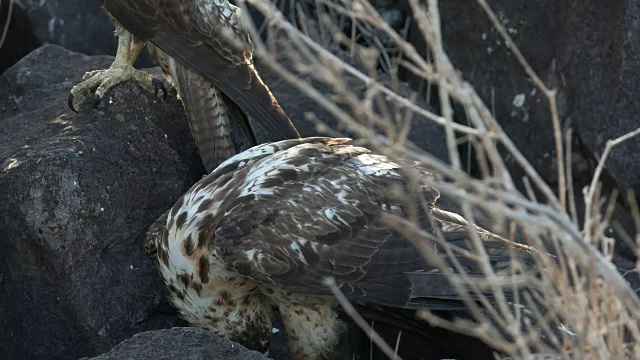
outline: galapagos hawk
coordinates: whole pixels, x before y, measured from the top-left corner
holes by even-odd
[[[289,349],[293,359],[325,359],[336,346],[342,326],[336,310],[338,305],[324,281],[330,276],[347,298],[356,303],[407,309],[444,309],[461,307],[460,296],[440,271],[426,260],[410,240],[393,230],[384,220],[385,213],[410,218],[409,204],[413,201],[428,205],[421,219],[423,229],[442,233],[446,241],[462,250],[454,255],[446,254],[436,242],[427,244],[447,263],[455,255],[470,277],[483,276],[478,264],[461,254],[475,251],[468,238],[469,223],[456,214],[441,210],[434,206],[440,193],[427,182],[434,176],[430,170],[412,162],[398,163],[364,148],[350,145],[348,139],[314,137],[281,141],[260,145],[229,158],[210,174],[199,181],[151,226],[147,234],[146,250],[169,290],[171,302],[191,325],[208,329],[258,351],[267,351],[272,327],[270,313],[272,307],[277,307],[282,316],[288,337]],[[478,228],[494,269],[507,268],[514,254],[526,263],[531,260],[531,249]],[[415,182],[408,171],[418,171],[426,182]]]
[[[69,106],[73,109],[92,93],[99,100],[110,88],[123,81],[132,80],[151,92],[162,84],[149,73],[134,69],[133,65],[143,47],[148,43],[151,56],[160,64],[167,79],[176,87],[179,96],[183,101],[194,139],[206,168],[210,172],[221,162],[236,153],[256,144],[254,124],[264,129],[269,141],[299,138],[299,134],[255,69],[252,57],[253,47],[241,10],[226,0],[98,0],[99,5],[111,16],[115,24],[118,43],[116,58],[109,69],[92,71],[85,74],[82,82],[72,88],[69,99]]]

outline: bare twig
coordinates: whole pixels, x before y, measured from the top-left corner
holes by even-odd
[[[280,53],[289,62],[285,67],[275,53],[274,40],[268,45],[256,40],[256,55],[283,80],[328,111],[340,126],[329,130],[324,120],[309,114],[320,130],[334,136],[340,136],[339,129],[347,129],[355,134],[356,142],[399,161],[415,160],[439,173],[433,179],[411,173],[410,181],[435,187],[445,197],[454,202],[461,212],[460,227],[468,232],[464,247],[448,241],[446,226],[432,221],[429,226],[416,221],[418,213],[430,217],[435,210],[423,204],[406,205],[404,217],[387,214],[381,217],[385,223],[416,245],[431,268],[446,276],[460,300],[469,309],[470,319],[447,320],[425,311],[429,323],[477,337],[496,349],[512,356],[528,356],[537,353],[551,354],[566,358],[621,358],[633,348],[623,341],[623,335],[639,341],[640,300],[609,261],[611,241],[603,230],[613,216],[612,199],[597,186],[607,156],[618,139],[608,144],[587,194],[587,224],[580,230],[573,189],[571,155],[571,129],[562,134],[554,90],[548,88],[531,68],[485,0],[478,0],[482,8],[528,75],[548,100],[555,143],[558,172],[557,195],[535,170],[505,132],[473,88],[453,66],[443,46],[437,0],[409,0],[414,19],[428,47],[423,55],[387,24],[367,0],[309,0],[320,10],[317,17],[310,17],[312,12],[297,1],[296,24],[290,24],[268,1],[246,0],[264,14],[282,49]],[[402,59],[390,59],[395,66],[400,66],[413,76],[438,85],[442,115],[435,114],[415,104],[415,95],[401,96],[390,86],[382,86],[375,68],[380,59],[390,68],[382,46],[375,34],[381,34],[393,42],[392,48],[402,55]],[[444,129],[450,161],[442,161],[408,141],[412,118],[419,114]],[[471,224],[486,215],[492,222],[492,231],[525,244],[510,247],[503,262],[505,269],[496,269],[495,255],[487,246],[484,231]],[[474,178],[461,169],[458,146],[465,141],[476,154],[480,178]],[[505,161],[505,152],[524,172],[525,195],[517,190]],[[454,122],[453,115],[454,103],[462,107],[467,119],[466,126]],[[349,55],[364,62],[365,73],[342,60]],[[524,249],[534,254],[531,265],[517,256]],[[365,87],[362,94],[355,94],[348,78]],[[348,48],[348,52],[339,56],[331,52],[339,49],[336,44]],[[319,90],[317,83],[328,87],[329,91]],[[350,22],[350,27],[341,28],[343,21]],[[250,26],[253,37],[257,31]]]
[[[557,111],[556,90],[549,89],[539,77],[522,54],[509,34],[499,20],[489,5],[483,0],[477,0],[491,21],[493,25],[500,34],[508,47],[515,56],[527,74],[533,81],[539,90],[543,92],[549,103],[555,143],[556,149],[556,159],[558,164],[563,164],[563,142],[559,116]],[[562,166],[558,166],[558,180],[560,204],[563,211],[566,207],[566,181],[565,170]]]
[[[588,230],[592,227],[593,208],[595,193],[599,179],[601,175],[610,152],[616,146],[627,140],[628,140],[640,134],[640,128],[637,129],[615,139],[607,141],[604,151],[597,166],[588,191],[585,197],[585,224],[584,228]],[[587,244],[591,242],[591,233],[587,230],[586,239]]]

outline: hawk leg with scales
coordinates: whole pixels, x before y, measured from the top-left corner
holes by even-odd
[[[114,60],[110,68],[101,70],[96,70],[85,73],[82,79],[83,81],[72,88],[68,100],[69,107],[75,112],[78,105],[83,104],[86,98],[93,93],[94,99],[94,105],[99,102],[110,88],[122,82],[132,80],[146,90],[157,94],[159,88],[163,92],[163,96],[166,97],[167,91],[162,81],[153,77],[153,75],[143,71],[135,69],[133,65],[138,56],[146,43],[136,38],[116,21],[114,20],[118,42],[117,52]]]

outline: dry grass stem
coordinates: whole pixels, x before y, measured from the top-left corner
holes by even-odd
[[[244,0],[266,17],[267,42],[259,41],[257,28],[250,23],[257,58],[288,84],[324,108],[333,119],[325,119],[310,115],[320,132],[339,137],[344,129],[361,144],[399,161],[416,161],[438,173],[434,178],[425,178],[416,173],[408,174],[415,184],[425,183],[436,188],[464,219],[459,222],[467,231],[467,240],[457,243],[449,242],[438,222],[422,223],[418,220],[426,215],[447,213],[419,202],[406,204],[407,217],[384,215],[383,221],[413,242],[425,257],[448,281],[468,309],[468,317],[447,320],[427,310],[420,313],[427,323],[480,338],[503,356],[526,358],[542,354],[552,358],[625,358],[633,354],[639,339],[640,300],[611,262],[613,242],[606,234],[607,226],[619,227],[614,218],[615,194],[607,194],[598,184],[608,156],[614,146],[640,133],[640,129],[608,142],[586,194],[585,224],[580,228],[573,181],[571,128],[562,129],[556,102],[556,91],[548,87],[534,71],[485,0],[479,0],[481,16],[487,16],[519,63],[548,101],[555,145],[558,183],[553,190],[536,171],[498,123],[491,110],[452,64],[443,44],[437,0],[411,0],[407,2],[412,18],[427,48],[419,51],[405,37],[406,31],[392,28],[367,0],[293,0],[287,18],[267,0]],[[440,128],[446,141],[447,157],[442,160],[409,140],[418,118]],[[415,102],[421,95],[400,90],[397,81],[400,70],[433,86],[438,90],[439,114]],[[524,172],[524,192],[519,191],[505,162],[507,156]],[[374,341],[391,359],[398,354],[377,337]],[[478,176],[471,176],[462,160],[474,159]],[[638,246],[638,234],[626,234],[627,243]],[[636,228],[640,227],[640,211],[635,207]],[[635,205],[635,197],[627,194],[627,204]],[[334,291],[346,310],[346,298]],[[504,259],[497,261],[496,245]],[[475,154],[461,153],[465,146]],[[356,321],[369,332],[368,324]],[[339,127],[327,127],[331,120]],[[489,236],[484,228],[498,235]],[[464,123],[455,122],[463,115]]]

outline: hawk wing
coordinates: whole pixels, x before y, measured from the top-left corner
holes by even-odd
[[[300,137],[297,131],[267,87],[262,81],[252,64],[252,45],[239,9],[226,1],[208,0],[98,0],[100,5],[125,28],[140,40],[149,41],[181,63],[195,71],[212,83],[249,115],[260,120],[260,124],[274,137],[269,141],[274,141]]]
[[[461,299],[444,276],[428,263],[412,242],[391,229],[380,219],[383,213],[407,216],[407,200],[424,201],[432,207],[440,194],[428,184],[412,183],[405,171],[411,166],[428,178],[432,173],[415,165],[397,164],[382,156],[370,154],[368,150],[339,143],[310,142],[267,154],[249,163],[242,161],[243,166],[229,181],[231,189],[220,209],[220,219],[217,223],[213,242],[216,256],[231,270],[256,280],[295,292],[312,295],[331,295],[323,280],[331,275],[347,297],[392,306],[410,308],[450,308],[449,300]],[[434,232],[434,225],[442,230],[447,241],[469,251],[473,248],[464,227],[469,225],[456,215],[432,208],[431,215],[422,219],[424,229]],[[483,233],[494,266],[499,267],[509,262],[511,256],[505,239]],[[476,264],[461,254],[455,255],[471,276],[482,276]],[[444,260],[451,259],[442,254]]]

